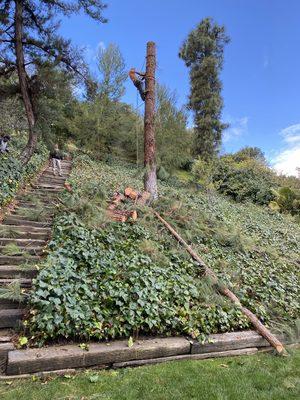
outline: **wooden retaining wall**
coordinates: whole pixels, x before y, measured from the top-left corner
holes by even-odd
[[[14,349],[11,343],[0,343],[0,364],[3,373],[10,376],[15,375],[26,376],[33,373],[38,374],[57,371],[87,368],[117,368],[159,363],[176,360],[199,359],[253,354],[260,350],[271,350],[269,343],[254,331],[242,331],[222,334],[210,335],[208,342],[203,344],[185,337],[151,338],[137,341],[129,348],[127,340],[121,340],[105,343],[90,343],[87,350],[81,349],[78,344],[58,345],[35,349],[18,350]]]

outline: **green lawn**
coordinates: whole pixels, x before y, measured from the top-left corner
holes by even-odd
[[[282,358],[269,354],[259,354],[254,356],[197,361],[172,362],[153,366],[119,370],[96,371],[87,371],[73,377],[53,378],[45,381],[37,380],[23,380],[0,383],[0,399],[5,400],[90,400],[94,399],[109,400],[170,400],[236,400],[265,400],[284,400],[300,398],[300,349],[292,351],[291,356]]]

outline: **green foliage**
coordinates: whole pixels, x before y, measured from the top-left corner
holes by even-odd
[[[138,210],[139,218],[135,224],[91,224],[92,229],[73,214],[63,216],[56,221],[49,254],[35,282],[36,291],[32,293],[33,314],[28,325],[37,342],[62,336],[73,337],[78,339],[134,336],[138,333],[165,334],[189,334],[202,340],[206,334],[247,328],[249,324],[241,312],[225,299],[216,294],[208,282],[203,279],[198,268],[146,208]],[[297,261],[300,248],[300,229],[290,216],[282,215],[252,204],[237,203],[233,206],[232,202],[211,192],[195,191],[188,187],[172,186],[168,183],[159,182],[160,198],[155,206],[183,237],[187,239],[204,260],[216,273],[222,282],[231,288],[246,306],[250,308],[262,321],[272,326],[279,323],[290,324],[300,316],[300,286]],[[74,189],[74,199],[88,196],[93,205],[93,190],[100,186],[106,198],[95,200],[95,204],[99,206],[117,190],[121,191],[129,185],[137,189],[142,189],[141,172],[131,165],[123,163],[111,165],[92,160],[86,155],[75,156],[70,182]]]
[[[171,91],[165,86],[159,85],[157,89],[157,109],[155,122],[157,154],[157,164],[170,172],[180,167],[189,161],[191,148],[192,136],[186,127],[187,125],[187,116],[184,109],[178,109],[176,102],[176,93]]]
[[[14,134],[10,143],[10,153],[0,155],[0,174],[1,178],[0,185],[0,207],[2,207],[12,200],[13,196],[15,195],[21,184],[31,179],[35,173],[39,170],[48,157],[48,153],[44,145],[40,144],[30,161],[26,166],[22,166],[20,160],[19,153],[24,144],[24,137],[19,134]]]
[[[161,243],[159,251],[165,254],[165,263],[157,264],[149,255],[142,252],[140,246],[142,241],[149,239],[149,234],[145,228],[135,224],[111,224],[104,230],[90,230],[83,226],[73,214],[57,219],[53,238],[49,246],[51,252],[44,267],[35,282],[35,292],[31,297],[31,304],[34,311],[29,323],[31,334],[36,335],[38,340],[45,340],[62,336],[67,337],[108,339],[140,333],[156,334],[160,333],[169,334],[185,332],[195,337],[200,335],[199,327],[204,334],[217,328],[223,330],[236,323],[239,317],[238,310],[229,310],[228,306],[220,307],[213,306],[213,320],[207,320],[208,307],[201,304],[204,300],[202,287],[206,284],[196,277],[196,272],[191,262],[182,257],[174,255]],[[230,313],[219,322],[219,317],[226,310]],[[206,295],[211,292],[207,286]]]
[[[195,180],[205,189],[214,189],[230,197],[239,202],[248,201],[262,205],[266,205],[275,198],[272,189],[278,186],[275,173],[263,163],[263,155],[255,150],[251,155],[252,148],[245,148],[236,153],[227,155],[207,161],[199,158],[194,162],[192,169],[192,173]]]
[[[25,297],[23,293],[21,288],[20,283],[17,279],[7,285],[0,287],[0,299],[7,299],[15,301],[20,301],[24,300]]]
[[[225,32],[225,27],[217,25],[211,18],[204,18],[188,36],[180,49],[179,56],[183,60],[190,71],[190,83],[191,87],[190,91],[189,106],[194,113],[195,137],[193,149],[195,155],[199,155],[205,159],[210,159],[219,149],[221,143],[222,131],[228,126],[221,122],[221,113],[223,105],[221,94],[222,85],[219,77],[222,67],[224,46],[229,42],[229,38]]]
[[[275,189],[273,192],[275,196],[275,200],[270,202],[269,206],[273,210],[275,210],[283,212],[288,212],[292,214],[293,215],[300,215],[300,191],[292,190],[291,188],[287,187],[281,187],[283,188],[279,188],[276,192]]]
[[[112,43],[105,49],[100,48],[97,55],[98,67],[99,71],[101,75],[101,79],[99,83],[99,87],[98,91],[100,96],[108,97],[111,101],[118,101],[123,95],[125,91],[124,83],[127,78],[126,68],[124,59],[119,48],[116,44]]]
[[[97,97],[92,101],[83,102],[77,104],[73,117],[69,120],[68,128],[76,142],[77,146],[82,147],[92,152],[96,157],[104,159],[109,153],[119,157],[131,160],[136,158],[136,129],[140,127],[140,118],[132,109],[128,104],[112,101],[107,97],[102,97]]]
[[[23,254],[23,252],[22,248],[21,248],[14,243],[8,243],[10,244],[6,244],[1,251],[1,253],[8,256],[21,255]]]
[[[250,201],[262,205],[266,205],[274,198],[274,194],[272,192],[272,188],[277,187],[275,175],[269,168],[252,158],[245,158],[240,161],[235,160],[234,156],[225,156],[220,158],[213,179],[218,190],[218,191],[231,197],[237,201]]]

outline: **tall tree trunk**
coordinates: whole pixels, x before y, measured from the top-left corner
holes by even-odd
[[[15,0],[15,47],[17,67],[20,87],[20,89],[24,105],[28,123],[29,135],[27,144],[23,151],[21,155],[21,160],[23,164],[27,164],[31,157],[36,147],[37,143],[37,135],[34,130],[36,120],[34,112],[34,109],[29,86],[28,82],[28,78],[25,67],[23,45],[23,0]]]
[[[146,83],[145,88],[145,105],[144,128],[144,164],[145,168],[144,185],[144,189],[151,194],[152,199],[156,199],[158,197],[157,186],[156,165],[155,152],[156,152],[155,145],[155,128],[154,124],[155,116],[155,79],[156,57],[156,48],[154,42],[148,42],[147,45],[146,71],[145,80]]]

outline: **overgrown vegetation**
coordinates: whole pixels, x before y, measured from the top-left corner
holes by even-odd
[[[249,327],[247,319],[225,299],[215,294],[209,283],[201,278],[201,273],[184,252],[162,227],[147,208],[140,209],[138,222],[125,224],[107,223],[105,212],[106,202],[116,190],[122,190],[129,185],[140,189],[143,183],[139,177],[143,172],[130,165],[121,164],[112,166],[92,160],[87,156],[77,156],[70,180],[75,191],[65,199],[66,209],[73,214],[62,216],[57,220],[48,258],[35,283],[36,290],[32,297],[33,313],[28,324],[31,333],[39,343],[62,336],[80,338],[106,338],[136,335],[140,333],[180,334],[187,333],[202,340],[208,333],[235,330]],[[272,325],[273,329],[290,325],[300,316],[299,297],[300,293],[299,270],[297,258],[300,244],[300,229],[291,218],[251,204],[234,204],[222,196],[193,189],[186,186],[176,188],[167,183],[160,183],[161,197],[155,206],[193,246],[216,272],[221,280],[232,288],[246,306],[256,313],[267,325]],[[133,207],[130,202],[125,207]]]
[[[10,201],[11,201],[17,191],[22,184],[33,177],[46,161],[48,156],[48,152],[46,148],[43,144],[39,144],[38,148],[28,164],[26,166],[22,166],[19,155],[25,143],[23,136],[19,134],[15,134],[12,139],[10,146],[10,153],[0,155],[0,174],[1,178],[0,185],[0,208],[6,205]]]
[[[221,193],[231,197],[234,201],[241,202],[249,201],[261,205],[268,205],[274,210],[295,215],[300,215],[300,205],[299,198],[300,180],[294,177],[290,177],[278,176],[273,170],[269,168],[263,154],[260,149],[251,147],[246,147],[235,153],[226,155],[219,158],[214,158],[208,162],[199,157],[193,164],[191,172],[194,180],[207,190],[216,190]]]

